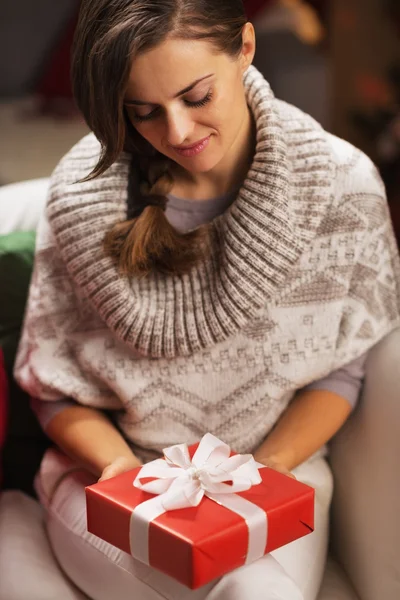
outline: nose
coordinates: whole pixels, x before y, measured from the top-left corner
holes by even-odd
[[[194,128],[194,123],[188,112],[184,110],[178,110],[173,113],[170,113],[167,118],[167,141],[169,145],[176,146],[184,145],[185,141],[190,142],[192,133]]]

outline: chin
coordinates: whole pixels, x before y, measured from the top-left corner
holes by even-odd
[[[179,163],[184,169],[193,174],[204,174],[213,170],[219,163],[221,159],[215,157],[211,158],[198,156],[198,157],[183,161]]]

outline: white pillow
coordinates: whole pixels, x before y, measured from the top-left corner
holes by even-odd
[[[25,231],[36,230],[39,220],[45,205],[49,188],[49,178],[41,178],[7,185],[0,187],[0,234],[7,234],[13,231]]]
[[[66,577],[59,568],[51,550],[44,527],[43,516],[43,510],[37,502],[19,491],[7,491],[0,494],[0,599],[5,600],[89,600]]]

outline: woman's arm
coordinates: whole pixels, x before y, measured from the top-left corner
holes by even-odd
[[[81,406],[71,406],[56,414],[45,429],[46,433],[55,443],[61,449],[71,458],[84,467],[97,477],[108,478],[138,466],[141,464],[117,429],[102,412],[95,409]]]
[[[347,400],[334,392],[323,390],[303,390],[297,394],[268,437],[255,453],[256,460],[273,464],[281,465],[290,471],[306,460],[327,442],[342,426],[351,412],[351,406]]]
[[[79,395],[74,393],[87,385],[86,376],[77,366],[74,352],[58,353],[58,349],[68,347],[71,323],[75,326],[79,317],[83,320],[82,307],[76,295],[76,288],[59,253],[47,216],[47,209],[42,213],[37,232],[35,262],[25,313],[24,323],[14,368],[14,376],[18,384],[33,398],[42,398],[44,402],[33,399],[32,403],[47,434],[61,450],[96,476],[109,477],[138,466],[139,462],[122,436],[102,412],[81,405]],[[52,185],[59,195],[64,182],[62,163],[53,174]],[[106,408],[119,410],[121,406],[117,398],[107,397]],[[76,396],[76,403],[67,400]]]

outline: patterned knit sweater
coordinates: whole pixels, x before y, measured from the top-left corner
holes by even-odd
[[[252,451],[260,444],[280,417],[296,391],[360,356],[399,324],[400,272],[398,255],[381,180],[371,161],[354,147],[326,133],[313,119],[291,106],[276,100],[262,75],[252,66],[245,75],[246,98],[256,120],[257,142],[253,163],[233,205],[212,223],[212,253],[184,276],[153,275],[140,279],[119,276],[113,263],[102,251],[103,234],[126,217],[129,156],[124,154],[100,179],[76,184],[92,169],[99,155],[99,143],[90,134],[70,151],[54,171],[46,212],[39,226],[35,265],[15,370],[16,379],[30,394],[49,401],[71,397],[83,405],[113,410],[117,424],[144,460],[171,444],[196,441],[209,430],[240,452]]]

